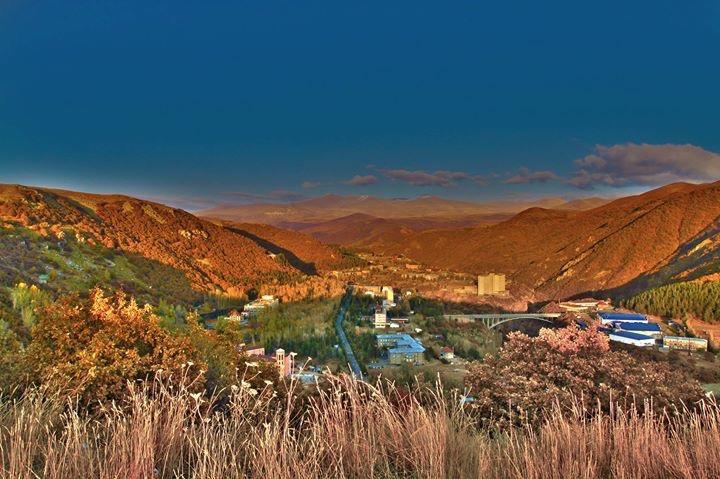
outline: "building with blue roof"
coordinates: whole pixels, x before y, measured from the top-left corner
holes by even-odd
[[[650,336],[658,338],[661,336],[661,329],[659,325],[655,323],[645,322],[618,322],[614,323],[614,327],[619,330],[633,332],[640,334],[644,334]]]
[[[602,323],[603,324],[607,324],[621,322],[648,322],[647,318],[645,315],[637,313],[629,313],[607,312],[599,312],[598,315]]]
[[[405,333],[399,333],[395,334],[379,334],[376,336],[378,347],[383,348],[387,348],[387,353],[388,359],[391,364],[414,363],[420,363],[424,362],[424,355],[425,349],[418,340]]]
[[[650,347],[655,346],[656,340],[652,337],[644,334],[640,334],[635,332],[615,330],[609,333],[609,340],[641,347]]]

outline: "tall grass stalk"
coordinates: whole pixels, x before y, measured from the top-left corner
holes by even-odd
[[[681,409],[659,416],[616,407],[611,414],[589,415],[581,410],[561,413],[559,408],[549,412],[541,426],[499,431],[477,430],[456,396],[449,397],[440,388],[411,396],[388,384],[376,387],[339,376],[329,378],[330,384],[300,409],[292,396],[299,391],[297,383],[291,386],[291,396],[280,405],[271,390],[259,391],[237,387],[222,411],[209,407],[210,400],[184,389],[169,389],[159,383],[137,384],[129,388],[129,406],[106,405],[92,415],[78,412],[78,407],[37,389],[17,399],[0,399],[0,479],[137,478],[195,478],[210,479],[243,478],[563,478],[720,478],[720,410],[714,402],[692,411]]]

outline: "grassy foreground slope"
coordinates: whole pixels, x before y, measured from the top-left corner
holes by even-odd
[[[580,409],[571,413],[551,408],[538,428],[523,428],[500,431],[478,431],[456,396],[446,396],[439,390],[419,398],[390,386],[374,388],[345,377],[331,377],[329,386],[301,411],[289,399],[277,407],[267,389],[240,388],[233,391],[224,412],[209,409],[202,399],[185,388],[171,390],[159,384],[134,386],[127,409],[108,407],[99,417],[63,412],[63,402],[34,391],[16,401],[0,400],[0,479],[131,478],[195,479],[274,478],[381,478],[516,479],[617,478],[652,479],[663,477],[687,479],[720,477],[720,410],[714,405],[699,411],[667,416],[642,416],[617,404],[613,415],[598,415],[588,420]],[[38,425],[55,424],[52,430]]]

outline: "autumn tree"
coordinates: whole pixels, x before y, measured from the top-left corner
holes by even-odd
[[[174,336],[159,325],[159,320],[150,306],[141,307],[133,300],[120,293],[108,298],[98,288],[91,292],[89,299],[81,299],[76,296],[64,297],[40,310],[37,321],[32,330],[32,339],[26,354],[28,365],[35,381],[77,396],[85,403],[103,399],[116,399],[124,394],[128,381],[157,378],[190,384],[198,388],[203,385],[206,365],[187,337]]]
[[[475,399],[471,407],[482,421],[491,424],[521,424],[540,420],[543,414],[556,405],[566,409],[581,407],[590,413],[599,406],[607,411],[612,403],[628,405],[635,404],[642,409],[646,400],[655,411],[674,405],[691,405],[702,397],[702,392],[697,382],[663,364],[637,360],[627,352],[610,351],[607,336],[593,329],[582,330],[574,326],[555,330],[543,329],[536,339],[519,333],[511,333],[498,356],[489,357],[483,362],[471,365],[465,381]]]

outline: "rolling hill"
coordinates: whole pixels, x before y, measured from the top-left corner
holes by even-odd
[[[351,266],[357,260],[329,242],[389,254],[402,254],[433,267],[475,274],[493,271],[507,274],[514,283],[534,290],[538,299],[567,297],[589,292],[632,292],[674,281],[717,275],[720,269],[720,182],[701,185],[679,183],[610,202],[595,198],[566,202],[549,200],[556,208],[531,207],[515,215],[507,213],[467,213],[478,205],[426,197],[410,200],[383,200],[358,197],[341,197],[305,202],[305,207],[321,208],[315,217],[358,207],[358,203],[394,205],[384,215],[407,213],[407,205],[425,205],[412,212],[433,211],[443,215],[380,217],[361,212],[315,222],[285,222],[297,232],[264,224],[202,219],[184,211],[121,195],[100,195],[0,184],[0,224],[23,226],[45,237],[60,238],[71,235],[78,244],[98,245],[109,250],[133,254],[182,273],[194,290],[237,295],[261,285],[287,285],[328,270]],[[158,268],[138,264],[132,267],[139,271]],[[23,246],[12,243],[14,251],[21,251]],[[337,206],[322,208],[329,202]]]
[[[12,185],[0,185],[0,221],[29,228],[43,236],[51,235],[61,239],[66,235],[74,235],[78,241],[101,245],[106,248],[136,254],[183,272],[194,289],[202,291],[221,291],[234,295],[261,284],[287,281],[306,273],[286,261],[280,261],[268,254],[274,239],[282,238],[285,250],[292,250],[295,233],[289,232],[284,236],[278,231],[273,232],[270,239],[263,239],[261,231],[257,230],[255,237],[198,218],[184,211],[155,203],[119,195],[100,195]],[[298,249],[300,257],[312,249],[312,262],[330,264],[337,259],[329,249],[311,248],[301,244]]]
[[[632,286],[640,288],[644,283],[656,283],[713,269],[720,241],[718,223],[720,216],[720,182],[700,185],[677,183],[640,195],[619,199],[591,210],[575,211],[530,208],[506,221],[493,225],[420,232],[397,241],[390,237],[384,238],[373,247],[387,253],[403,254],[429,265],[477,274],[492,271],[506,273],[515,281],[535,289],[541,296],[562,298],[590,291],[619,289]]]

